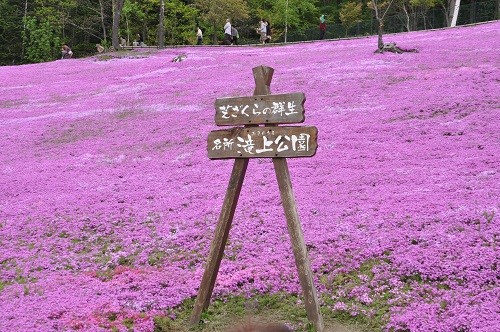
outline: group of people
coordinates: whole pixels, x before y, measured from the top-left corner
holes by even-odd
[[[231,24],[230,19],[227,19],[224,28],[224,36],[223,45],[238,45],[239,34],[237,29]],[[256,28],[256,32],[260,35],[260,42],[263,44],[270,43],[272,34],[270,22],[262,18],[259,23],[259,27]],[[72,57],[73,53],[70,47],[66,44],[64,44],[61,49],[62,55],[62,59],[68,59]],[[325,16],[321,14],[320,21],[320,39],[324,38],[326,30]],[[203,41],[203,33],[199,26],[196,30],[197,40],[197,45],[202,45]],[[137,34],[137,38],[134,42],[134,46],[145,46],[144,41],[141,34]],[[126,40],[122,37],[120,39],[120,48],[126,45]],[[98,44],[96,44],[99,53],[104,52],[104,47]]]
[[[239,33],[237,29],[232,25],[230,19],[226,19],[226,22],[223,28],[224,32],[224,36],[223,43],[225,45],[238,45]],[[260,24],[258,28],[256,28],[257,33],[260,34],[260,41],[262,44],[269,43],[271,39],[271,28],[270,24],[267,20],[263,19],[258,23]],[[202,44],[202,40],[203,38],[201,29],[198,26],[197,31],[197,44],[200,45]]]
[[[136,38],[133,42],[133,46],[139,47],[143,47],[147,45],[144,42],[144,40],[142,34],[138,33],[136,36]]]
[[[224,38],[222,44],[225,45],[238,45],[239,34],[237,29],[232,25],[230,19],[226,19],[224,27]],[[264,19],[260,19],[259,25],[255,30],[260,36],[260,43],[263,44],[269,43],[271,39],[272,32],[270,22]],[[325,15],[321,15],[319,19],[319,38],[320,40],[324,39],[327,30]],[[203,34],[201,29],[198,26],[196,30],[197,40],[197,45],[202,45],[203,41]]]
[[[259,21],[259,27],[255,29],[260,35],[260,42],[263,44],[269,43],[271,40],[271,33],[272,35],[271,28],[270,22],[264,19],[261,19],[260,23]]]
[[[237,45],[237,41],[239,37],[238,32],[231,24],[229,19],[227,19],[224,28],[224,38],[223,45]],[[259,25],[256,29],[256,31],[260,36],[260,43],[265,44],[271,42],[271,27],[270,22],[264,19],[260,19]],[[319,28],[320,32],[319,37],[320,40],[324,39],[326,32],[327,27],[326,22],[325,15],[321,15],[319,19]],[[200,28],[198,28],[198,44],[201,44],[202,34]]]
[[[226,45],[238,45],[239,33],[237,29],[231,24],[230,19],[226,19],[226,22],[224,26],[224,37],[223,44]]]

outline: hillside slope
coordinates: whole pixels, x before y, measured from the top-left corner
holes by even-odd
[[[103,61],[93,58],[0,68],[0,331],[107,330],[127,317],[134,321],[135,331],[151,331],[153,318],[196,294],[230,174],[233,161],[209,161],[206,155],[206,137],[214,128],[214,100],[219,97],[252,95],[254,85],[251,68],[262,64],[276,69],[271,87],[273,93],[305,92],[306,124],[319,127],[319,147],[315,157],[289,160],[294,192],[317,284],[326,308],[369,317],[381,316],[387,329],[415,331],[499,331],[498,279],[500,128],[499,107],[500,21],[476,26],[385,36],[385,40],[421,52],[404,54],[374,54],[376,38],[306,43],[272,47],[185,47]],[[251,160],[214,294],[220,296],[300,290],[271,160]],[[170,60],[180,54],[187,54],[185,61],[174,63]]]

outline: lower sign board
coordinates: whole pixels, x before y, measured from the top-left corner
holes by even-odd
[[[226,130],[217,130],[209,133],[207,150],[209,159],[244,158],[265,158],[312,157],[316,153],[317,145],[317,128],[312,126],[268,126],[264,127],[237,127]]]

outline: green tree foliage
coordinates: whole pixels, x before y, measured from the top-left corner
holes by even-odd
[[[66,38],[65,29],[69,23],[69,19],[71,11],[77,6],[77,0],[36,0],[32,2],[27,2],[32,5],[31,16],[40,22],[47,22],[51,24],[54,28],[54,29],[59,31],[61,40]]]
[[[275,26],[284,26],[286,22],[289,29],[296,29],[300,31],[307,29],[312,23],[315,27],[318,23],[319,12],[316,6],[318,1],[314,0],[289,0],[287,5],[287,0],[276,0],[274,9],[271,14]]]
[[[346,36],[348,35],[348,31],[355,25],[359,22],[361,22],[362,12],[362,4],[359,2],[349,1],[343,4],[342,4],[339,12],[340,20],[346,31]]]
[[[229,18],[238,29],[241,43],[257,42],[259,36],[255,30],[261,17],[268,20],[272,26],[273,41],[282,41],[286,26],[288,33],[288,41],[317,38],[318,19],[321,14],[325,15],[329,31],[340,31],[344,28],[333,26],[336,21],[342,23],[348,34],[352,31],[352,25],[361,19],[362,33],[372,33],[372,17],[376,18],[379,25],[379,44],[384,30],[384,18],[387,18],[387,27],[391,32],[443,26],[448,25],[450,7],[455,0],[367,0],[371,8],[357,0],[165,0],[164,24],[165,30],[164,44],[194,44],[196,40],[195,28],[200,25],[205,37],[204,41],[215,43],[222,38],[225,20]],[[73,50],[76,57],[96,54],[96,43],[110,47],[112,31],[117,36],[125,38],[130,46],[139,32],[147,45],[159,45],[159,28],[160,0],[0,0],[0,65],[15,64],[54,60],[60,57],[61,43],[67,43]],[[458,24],[497,19],[500,11],[499,2],[494,0],[461,0],[462,9]],[[113,10],[123,1],[123,6],[118,24],[113,30]],[[432,22],[427,22],[428,10],[437,8],[444,12],[442,16],[432,14]]]
[[[136,40],[138,32],[142,35],[146,44],[151,45],[158,45],[158,35],[160,4],[160,0],[126,0],[123,10],[123,19],[121,23],[121,30],[129,44]],[[170,45],[181,44],[189,44],[194,43],[196,37],[195,30],[198,11],[192,6],[187,5],[184,1],[178,0],[170,0],[165,2],[164,20],[165,32],[165,42]]]
[[[196,18],[199,12],[193,6],[189,6],[178,0],[171,0],[165,3],[165,19],[166,41],[169,45],[188,44],[196,44]]]
[[[0,20],[0,46],[0,65],[5,65],[18,63],[22,60],[23,46],[21,37],[23,29],[23,11],[22,7],[18,1],[0,0]]]
[[[439,0],[408,0],[412,14],[414,22],[413,23],[413,30],[416,30],[418,22],[416,21],[420,18],[423,22],[424,28],[427,28],[426,15],[426,14],[430,8],[434,7],[439,4]]]
[[[135,40],[137,40],[137,34],[141,34],[146,44],[151,45],[157,45],[157,36],[156,36],[158,25],[158,17],[160,4],[160,0],[126,0],[123,10],[125,21],[122,21],[121,28],[125,28],[128,37],[127,38],[128,42],[131,43]],[[165,10],[165,15],[168,15],[167,10]]]
[[[136,34],[142,31],[135,26],[142,26],[142,22],[146,19],[146,16],[142,10],[140,3],[138,1],[134,1],[126,0],[124,6],[122,10],[121,32],[121,36],[126,39],[128,45],[130,45],[135,38]]]
[[[60,54],[61,43],[66,42],[65,28],[69,20],[70,12],[76,5],[76,0],[66,0],[62,1],[50,0],[35,0],[28,6],[24,7],[22,39],[24,61],[31,62],[40,62],[53,60],[58,58]],[[28,4],[28,1],[23,4]]]
[[[111,44],[112,7],[111,0],[78,0],[76,7],[72,8],[67,19],[64,29],[65,41],[71,45],[75,55],[83,57],[95,53],[96,49],[95,45],[98,43],[109,48]]]
[[[273,39],[276,40],[284,34],[285,28],[296,33],[302,33],[306,30],[318,24],[319,13],[317,0],[249,0],[248,2],[252,18],[250,22],[247,23],[256,28],[261,18],[268,20],[271,24],[273,35]],[[255,29],[253,29],[253,33],[255,34]]]
[[[429,9],[433,7],[437,7],[441,6],[445,13],[445,19],[447,19],[448,11],[447,7],[443,7],[443,3],[442,0],[397,0],[393,3],[397,13],[401,13],[402,21],[404,25],[404,30],[408,31],[412,31],[417,30],[419,25],[426,27],[427,25],[426,19],[426,15]],[[448,27],[449,22],[445,23]]]
[[[48,20],[38,20],[34,17],[27,17],[25,20],[25,29],[23,35],[23,42],[25,49],[25,58],[30,62],[41,62],[53,60],[58,56],[61,43],[57,27],[54,28]]]

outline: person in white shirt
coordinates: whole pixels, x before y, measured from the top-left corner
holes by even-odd
[[[227,45],[231,45],[231,38],[232,40],[231,33],[231,26],[230,19],[228,19],[227,18],[226,23],[224,26],[224,44]]]
[[[260,41],[263,45],[264,44],[267,38],[267,24],[265,20],[263,18],[260,22]]]
[[[198,26],[197,28],[197,45],[202,45],[203,36],[202,31]]]

